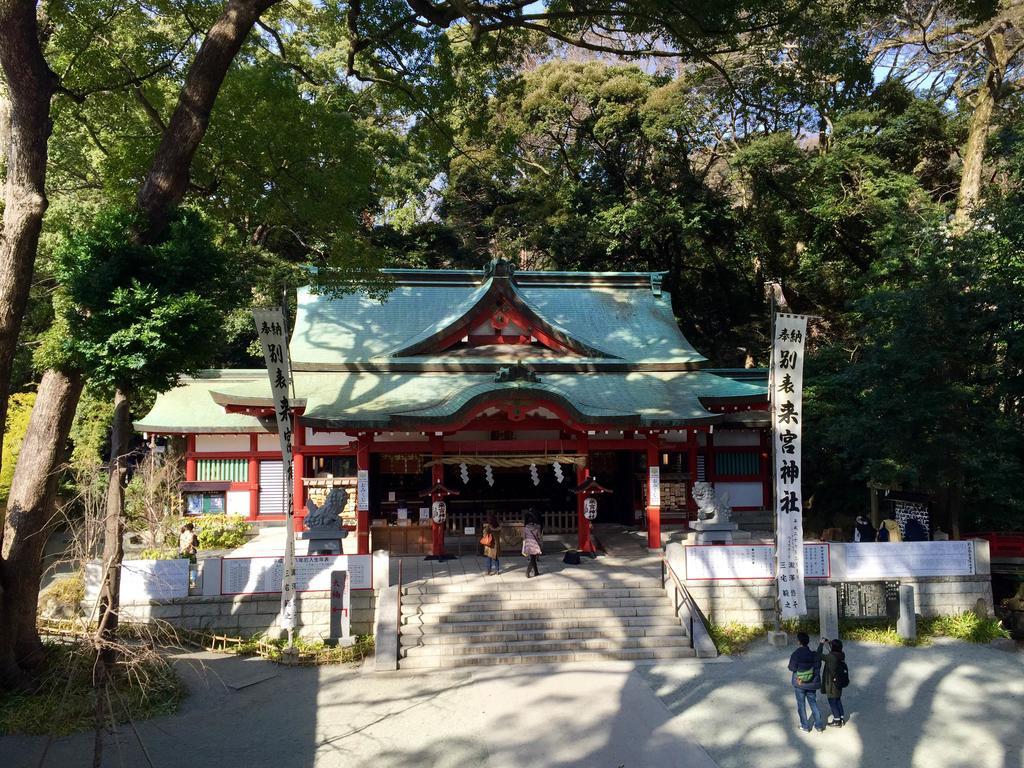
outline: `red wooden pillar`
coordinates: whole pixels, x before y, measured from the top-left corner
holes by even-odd
[[[688,460],[690,480],[688,492],[686,500],[687,520],[696,515],[696,504],[693,493],[695,483],[698,482],[698,466],[697,461],[699,448],[697,435],[698,435],[697,429],[691,429],[687,431]]]
[[[248,461],[249,512],[249,519],[254,521],[258,518],[259,500],[259,463],[257,455],[259,448],[259,436],[256,434],[250,434],[250,455]]]
[[[305,428],[300,422],[300,417],[293,413],[292,437],[293,459],[293,509],[296,520],[296,530],[302,530],[303,526],[302,521],[306,513],[305,506],[305,488],[303,483],[305,464]]]
[[[444,542],[446,523],[437,524],[433,519],[433,502],[444,500],[444,496],[435,492],[431,496],[431,527],[432,539],[431,556],[440,559],[446,554]],[[441,437],[435,435],[430,437],[432,461],[439,462],[443,454],[443,441]],[[436,463],[431,466],[431,485],[435,488],[443,484],[444,478],[443,464]]]
[[[584,517],[584,511],[585,495],[580,492],[577,496],[578,538],[578,548],[580,552],[591,553],[596,553],[592,532],[592,523]],[[577,485],[581,485],[590,475],[589,464],[589,442],[586,437],[581,437],[579,441],[578,453],[584,456],[585,462],[584,466],[576,465],[576,479]]]
[[[357,514],[357,554],[369,554],[370,550],[369,531],[370,527],[369,498],[364,505],[358,496],[356,500]],[[370,455],[369,446],[373,436],[358,436],[356,446],[356,458],[357,470],[364,470],[369,472],[370,466]],[[363,505],[367,509],[360,509]],[[369,482],[366,487],[369,488]]]
[[[196,436],[190,433],[186,438],[186,481],[193,482],[197,480],[197,462],[195,454],[196,448]]]
[[[714,446],[714,435],[712,430],[706,433],[705,468],[705,473],[707,482],[714,484],[716,469],[716,456]]]
[[[646,512],[647,516],[648,549],[660,550],[662,545],[660,536],[661,532],[660,517],[660,441],[656,435],[649,435],[647,451],[647,481],[648,487]],[[651,468],[657,468],[659,489],[658,494],[659,498],[655,499]],[[659,504],[653,504],[655,500]]]

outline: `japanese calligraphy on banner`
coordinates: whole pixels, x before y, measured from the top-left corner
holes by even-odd
[[[771,392],[774,457],[775,508],[777,539],[777,559],[776,574],[780,612],[783,619],[803,616],[806,612],[804,588],[804,557],[802,516],[801,469],[803,360],[807,321],[805,316],[777,313],[775,317],[770,386]]]
[[[290,630],[295,626],[296,576],[294,547],[294,513],[292,501],[293,475],[292,428],[290,397],[291,371],[288,356],[287,326],[283,309],[278,307],[263,309],[253,309],[253,315],[268,370],[281,447],[283,479],[283,506],[285,513],[285,528],[286,532],[285,553],[282,572],[281,607],[281,626]]]

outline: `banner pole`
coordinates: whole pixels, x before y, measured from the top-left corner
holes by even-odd
[[[774,561],[775,577],[773,581],[774,610],[773,625],[773,631],[777,632],[781,631],[781,609],[778,576],[779,562],[779,532],[777,485],[775,479],[776,455],[776,447],[777,437],[775,427],[774,411],[775,387],[774,365],[776,304],[774,289],[770,293],[770,312],[769,325],[770,329],[769,350],[769,375],[768,398],[769,412],[771,421],[769,430],[771,447],[770,458],[772,475],[771,490],[771,504],[774,534]]]

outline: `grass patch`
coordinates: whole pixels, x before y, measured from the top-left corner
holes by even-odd
[[[70,643],[53,643],[46,646],[46,661],[33,689],[29,691],[0,691],[0,735],[26,734],[62,736],[95,728],[95,692],[92,687],[92,675],[95,653],[89,645]],[[170,665],[156,654],[149,653],[142,657],[117,665],[109,698],[113,709],[112,718],[119,724],[174,713],[185,695],[185,689]]]
[[[330,645],[321,640],[307,640],[297,637],[293,643],[299,654],[299,663],[316,664],[331,664],[356,663],[374,653],[374,639],[372,635],[357,635],[353,646],[345,647]],[[281,661],[287,642],[279,639],[270,640],[257,636],[225,643],[218,649],[215,644],[213,650],[234,654],[259,656],[277,662]]]
[[[912,646],[926,644],[925,640],[919,633],[917,641],[905,640],[898,635],[895,625],[882,622],[859,622],[849,624],[845,623],[841,624],[841,635],[844,640],[895,646]]]
[[[741,653],[753,642],[767,633],[767,628],[763,626],[753,626],[732,622],[725,624],[710,624],[710,633],[713,641],[720,654],[733,655]]]
[[[972,611],[967,611],[960,614],[922,619],[918,622],[918,636],[933,637],[949,637],[967,642],[987,644],[994,639],[1011,637],[1009,632],[1004,629],[997,618],[982,618]]]

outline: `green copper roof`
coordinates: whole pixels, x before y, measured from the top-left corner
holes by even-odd
[[[298,293],[298,309],[290,346],[292,364],[296,370],[337,370],[369,363],[383,368],[400,361],[405,367],[436,362],[437,357],[427,354],[407,355],[408,349],[452,326],[474,309],[490,289],[492,278],[481,272],[435,272],[404,270],[390,273],[397,282],[383,304],[360,292],[334,298],[304,289]],[[510,278],[514,293],[549,326],[590,350],[576,359],[598,366],[611,364],[643,367],[648,364],[681,369],[699,365],[706,360],[683,337],[673,316],[670,296],[659,289],[659,274],[611,273],[570,273],[520,272]],[[523,359],[539,366],[552,363],[547,356]]]
[[[724,418],[705,409],[702,400],[730,400],[737,403],[763,401],[766,388],[698,371],[671,372],[589,373],[556,373],[541,375],[539,382],[516,381],[497,383],[493,373],[304,372],[295,374],[296,397],[306,406],[302,421],[311,426],[357,429],[410,429],[457,421],[474,406],[489,403],[500,405],[515,401],[550,402],[567,409],[579,423],[617,424],[624,427],[667,427],[684,423],[715,422]],[[138,431],[244,431],[267,428],[253,417],[227,413],[216,401],[271,406],[269,383],[263,372],[248,372],[242,376],[226,373],[187,382],[159,398],[150,414],[135,424]]]

